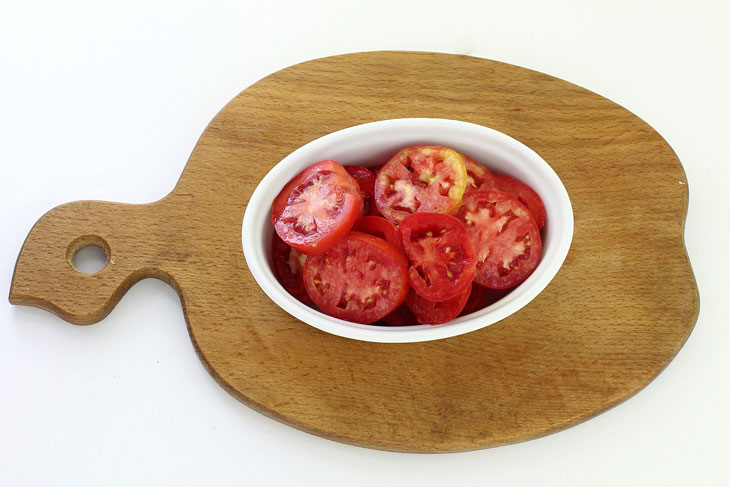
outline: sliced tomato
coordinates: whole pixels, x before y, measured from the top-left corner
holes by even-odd
[[[382,239],[356,231],[351,231],[326,253],[308,257],[304,269],[303,278],[306,291],[317,306],[330,316],[358,323],[373,323],[393,312],[404,301],[409,288],[407,272],[408,264],[405,257],[396,247]]]
[[[470,285],[475,275],[476,263],[475,250],[464,226],[459,220],[451,216],[437,213],[417,212],[403,219],[400,226],[401,237],[403,248],[410,262],[409,277],[411,285],[418,294],[432,301],[443,301],[459,294]]]
[[[368,215],[372,213],[372,207],[374,204],[373,196],[374,190],[375,174],[369,169],[362,166],[352,165],[345,165],[344,168],[355,180],[358,184],[363,201],[363,215]]]
[[[375,199],[378,209],[383,216],[398,224],[408,215],[418,212],[429,212],[449,214],[453,213],[459,205],[466,186],[466,171],[462,156],[450,148],[438,146],[411,146],[400,151],[379,171],[375,184]]]
[[[543,228],[546,218],[546,212],[542,201],[539,195],[528,185],[521,181],[506,175],[500,174],[495,174],[495,188],[501,191],[504,191],[513,195],[527,208],[535,219],[539,229]]]
[[[365,215],[382,216],[377,207],[374,196],[374,179],[373,184],[373,192],[370,198],[365,201]],[[370,171],[374,174],[376,180],[379,172],[383,165],[377,165],[379,166],[369,167]]]
[[[373,196],[375,179],[375,174],[369,169],[362,166],[352,165],[345,165],[344,168],[355,180],[358,184],[363,200],[367,201],[369,199]]]
[[[312,302],[305,290],[303,280],[303,269],[307,256],[286,244],[275,232],[272,238],[272,257],[274,273],[277,279],[287,292],[303,303],[308,304]]]
[[[353,227],[354,230],[369,234],[383,239],[400,249],[402,249],[399,228],[394,224],[388,220],[380,216],[366,216],[358,220]]]
[[[363,213],[363,202],[358,184],[343,167],[335,161],[328,160],[319,162],[309,167],[297,175],[286,185],[275,199],[272,208],[272,222],[276,232],[285,243],[308,255],[316,255],[327,251],[339,241],[351,228],[355,221]]]
[[[462,154],[464,159],[467,176],[466,187],[465,192],[489,189],[493,189],[495,184],[495,175],[484,166],[468,156]]]
[[[367,202],[365,215],[378,216],[382,217],[382,215],[378,210],[376,202],[374,198],[369,199]]]
[[[405,303],[414,315],[417,321],[422,324],[439,324],[447,322],[459,316],[467,301],[472,290],[468,287],[459,294],[447,300],[438,302],[431,301],[426,299],[411,289],[406,299]]]
[[[471,293],[463,309],[460,314],[460,316],[466,315],[480,310],[498,301],[510,293],[513,289],[502,289],[500,290],[487,288],[474,282],[471,289]]]
[[[480,284],[493,289],[503,289],[515,286],[528,277],[537,266],[541,257],[542,245],[537,224],[527,208],[509,193],[495,190],[470,192],[465,195],[461,206],[455,216],[464,223],[475,250],[477,259],[475,281]]]
[[[389,326],[412,326],[419,324],[412,312],[404,305],[401,306],[380,320],[381,324]]]

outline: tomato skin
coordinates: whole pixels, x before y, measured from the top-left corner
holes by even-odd
[[[447,300],[438,302],[431,301],[426,299],[411,289],[406,298],[405,303],[414,315],[418,323],[435,325],[445,323],[459,316],[465,305],[471,293],[471,285],[459,294]]]
[[[457,209],[464,192],[466,184],[466,171],[462,156],[451,149],[440,146],[412,146],[401,150],[390,159],[378,173],[375,184],[375,199],[379,213],[398,225],[406,216],[416,212],[428,212],[450,214]]]
[[[326,253],[308,257],[303,272],[304,287],[312,300],[324,313],[334,317],[353,322],[366,324],[376,322],[391,313],[402,304],[408,292],[407,260],[396,247],[382,239],[356,231],[351,231]]]
[[[536,268],[541,258],[542,244],[536,222],[526,207],[513,196],[508,193],[495,190],[470,192],[466,194],[455,216],[464,223],[475,250],[477,258],[475,282],[491,289],[504,289],[515,286],[525,280]]]
[[[409,280],[414,291],[430,301],[443,301],[460,294],[469,286],[474,278],[476,269],[476,256],[474,248],[464,225],[455,217],[438,213],[418,212],[407,217],[401,222],[400,229],[403,248],[411,264],[409,271]]]
[[[527,184],[519,180],[503,174],[495,174],[495,189],[509,193],[516,197],[530,212],[538,225],[538,229],[542,229],[546,220],[546,213],[543,202],[538,194]]]
[[[467,177],[465,192],[475,191],[489,189],[493,189],[495,186],[495,175],[483,165],[466,155],[462,154],[464,159]]]
[[[312,302],[305,290],[303,280],[303,269],[307,256],[289,246],[274,232],[272,239],[272,254],[273,268],[275,276],[285,290],[301,302],[308,304]]]
[[[367,215],[358,220],[353,227],[354,230],[369,234],[383,239],[392,244],[400,250],[402,250],[400,232],[398,227],[388,220],[380,216]]]
[[[289,245],[307,255],[317,255],[325,252],[333,246],[349,231],[356,220],[363,212],[363,202],[358,184],[342,166],[335,161],[325,160],[314,164],[301,172],[289,181],[275,199],[272,208],[272,223],[277,234]]]

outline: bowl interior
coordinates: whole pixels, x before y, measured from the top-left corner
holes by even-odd
[[[446,338],[478,329],[502,319],[529,303],[553,278],[567,255],[573,232],[573,214],[568,194],[558,176],[542,158],[526,146],[504,134],[485,127],[465,122],[440,119],[395,119],[355,126],[325,136],[309,143],[290,154],[272,169],[257,187],[247,206],[242,231],[244,253],[250,270],[264,292],[278,305],[297,318],[325,331],[349,338],[381,342],[413,342]],[[274,198],[291,178],[306,167],[321,160],[332,159],[344,165],[355,164],[371,167],[385,163],[399,150],[410,145],[443,145],[470,156],[494,172],[510,175],[530,185],[542,197],[547,217],[542,233],[543,253],[539,266],[527,279],[501,300],[481,310],[440,325],[420,325],[405,327],[387,327],[357,324],[330,317],[299,302],[285,291],[273,275],[270,244],[274,231],[270,221],[271,204]]]

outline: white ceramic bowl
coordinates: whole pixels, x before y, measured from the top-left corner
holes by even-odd
[[[350,127],[319,138],[292,152],[273,168],[259,184],[248,203],[243,222],[242,235],[243,249],[250,271],[264,292],[280,307],[303,322],[327,332],[344,337],[366,341],[399,343],[427,341],[450,337],[480,329],[503,319],[525,306],[543,290],[557,273],[567,255],[573,235],[573,214],[569,197],[563,184],[547,162],[525,145],[502,133],[479,125],[455,120],[414,118],[386,120]],[[330,317],[303,304],[291,296],[278,282],[272,270],[270,245],[273,234],[270,216],[273,199],[293,176],[315,162],[331,159],[343,164],[377,165],[385,162],[400,149],[410,145],[443,145],[465,154],[487,166],[492,172],[507,174],[527,183],[542,197],[547,217],[543,232],[543,255],[538,267],[528,278],[503,299],[481,310],[440,325],[421,325],[405,327],[388,327],[358,324]]]

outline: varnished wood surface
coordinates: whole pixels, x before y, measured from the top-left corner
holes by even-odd
[[[400,451],[441,452],[477,449],[535,438],[579,423],[630,397],[651,381],[677,353],[693,328],[699,307],[697,289],[682,241],[688,191],[682,167],[669,145],[646,123],[613,102],[567,82],[526,69],[482,59],[434,53],[375,52],[320,59],[284,69],[245,89],[214,118],[200,139],[175,190],[163,200],[145,205],[84,201],[59,206],[42,217],[29,234],[17,262],[10,294],[11,303],[43,307],[76,324],[90,324],[103,319],[133,282],[152,276],[169,282],[180,293],[190,334],[203,363],[224,388],[248,405],[284,423],[327,438],[368,447]],[[380,344],[354,341],[326,334],[289,317],[263,294],[247,269],[241,247],[241,224],[246,204],[259,180],[285,155],[317,137],[355,124],[401,117],[438,117],[468,121],[500,130],[533,148],[556,170],[570,194],[575,216],[575,233],[568,259],[552,283],[529,305],[508,319],[470,334],[434,342],[411,344]],[[76,272],[68,262],[72,250],[88,242],[108,248],[109,264],[95,275]]]

